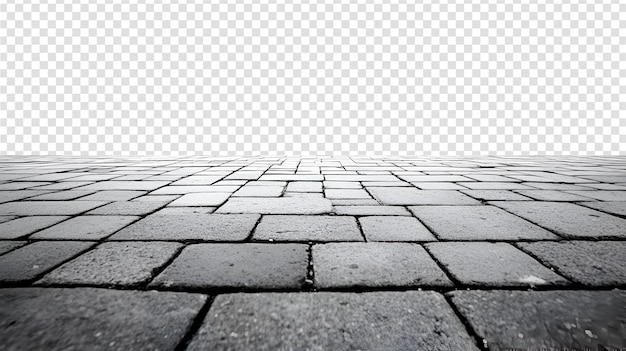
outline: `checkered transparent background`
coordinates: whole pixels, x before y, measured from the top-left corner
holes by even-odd
[[[339,154],[456,155],[499,154],[613,154],[626,153],[626,2],[612,0],[559,1],[473,0],[411,2],[347,0],[327,0],[306,2],[190,1],[182,4],[138,3],[115,0],[77,0],[30,4],[12,0],[0,2],[0,154],[134,155],[237,154],[335,155]]]

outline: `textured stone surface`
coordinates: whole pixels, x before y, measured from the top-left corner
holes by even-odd
[[[386,205],[467,205],[480,204],[479,202],[459,192],[450,190],[418,190],[414,188],[394,187],[371,187],[367,189],[377,200]]]
[[[322,192],[322,182],[306,182],[302,181],[304,182],[292,182],[288,184],[286,191],[289,192]]]
[[[593,199],[585,196],[580,196],[585,194],[578,195],[567,192],[556,190],[517,190],[518,193],[525,196],[536,200],[547,201],[585,201],[589,201]]]
[[[212,350],[247,350],[270,351],[305,350],[416,350],[448,351],[453,350],[478,351],[460,322],[442,296],[433,292],[410,292],[378,292],[358,294],[350,293],[271,293],[218,295],[201,328],[189,347],[189,351]]]
[[[22,217],[6,222],[0,224],[0,238],[5,239],[16,239],[33,233],[44,228],[51,226],[69,218],[66,216],[31,216],[27,217]]]
[[[571,191],[566,191],[569,193],[603,201],[626,201],[626,191],[608,191],[602,190],[580,191],[573,190]],[[626,182],[626,177],[625,175],[623,181]],[[581,201],[586,201],[585,199]]]
[[[299,198],[243,198],[231,198],[215,212],[222,213],[249,213],[272,214],[320,214],[332,212],[332,205],[329,200],[321,198],[309,198],[305,199]]]
[[[187,288],[237,288],[241,289],[254,288],[274,289],[279,288],[297,288],[302,286],[306,277],[308,261],[307,245],[297,244],[198,244],[186,247],[178,257],[158,276],[153,280],[152,286]]]
[[[196,193],[186,194],[175,200],[168,205],[169,206],[218,206],[224,203],[232,194],[230,193],[224,193],[212,192],[210,193]]]
[[[615,350],[624,347],[624,335],[626,335],[626,309],[626,292],[618,290],[612,291],[457,291],[449,293],[453,302],[469,322],[480,338],[485,340],[490,351],[505,351],[514,349],[531,350]],[[606,348],[598,348],[601,344]]]
[[[40,350],[121,350],[173,350],[182,339],[196,315],[206,300],[205,295],[165,292],[122,291],[88,288],[73,289],[33,288],[16,288],[12,289],[0,289],[0,336],[5,351]]]
[[[28,243],[25,241],[0,241],[0,255],[15,249],[19,247],[23,246]]]
[[[139,216],[148,214],[153,212],[166,205],[169,201],[159,201],[159,199],[145,199],[150,197],[148,196],[137,199],[134,201],[122,201],[114,202],[86,213],[92,215],[135,215]]]
[[[385,216],[372,216],[370,217],[360,217],[359,221],[364,234],[368,241],[436,241],[436,239],[428,229],[415,218],[411,217]]]
[[[367,216],[384,216],[382,215],[391,216],[411,216],[411,214],[406,208],[399,206],[366,205],[357,205],[355,206],[334,206],[335,213],[342,215]]]
[[[364,241],[362,237],[354,217],[344,216],[306,216],[284,215],[267,215],[262,218],[253,235],[254,240],[296,241]]]
[[[371,197],[365,190],[361,189],[326,189],[324,192],[326,198],[331,199],[370,199]]]
[[[150,215],[117,233],[110,238],[112,240],[205,240],[228,241],[237,241],[244,240],[252,230],[260,215],[247,214],[245,215],[221,215],[196,213],[198,214],[178,215],[162,215],[156,214]]]
[[[111,180],[107,181],[102,181],[95,183],[91,184],[78,188],[78,190],[94,190],[98,191],[103,190],[112,190],[116,191],[123,190],[135,190],[142,191],[153,190],[159,188],[168,184],[168,182],[160,181],[120,181]]]
[[[82,197],[78,200],[83,201],[105,201],[109,202],[114,201],[127,201],[138,197],[146,194],[146,191],[128,190],[110,190],[106,191],[99,191],[90,195]]]
[[[284,187],[280,186],[262,186],[248,185],[241,188],[232,195],[238,197],[279,197],[282,193],[284,191]]]
[[[462,190],[461,192],[472,197],[476,199],[488,201],[495,200],[521,201],[528,200],[533,200],[529,198],[516,193],[510,190]]]
[[[621,202],[583,202],[578,204],[588,207],[619,216],[626,217],[626,201]]]
[[[30,238],[43,239],[61,239],[84,240],[96,240],[104,238],[110,235],[140,218],[136,216],[97,216],[78,216],[33,234]]]
[[[80,201],[29,201],[13,202],[0,204],[0,215],[34,216],[35,215],[72,215],[79,214],[103,205],[108,202],[102,201]]]

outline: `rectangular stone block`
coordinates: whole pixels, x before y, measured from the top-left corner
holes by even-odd
[[[175,200],[167,206],[183,206],[187,207],[200,206],[212,206],[216,207],[224,203],[233,193],[223,193],[211,192],[209,193],[196,193],[186,194]]]
[[[284,215],[267,215],[262,218],[253,235],[253,240],[288,241],[363,241],[362,237],[354,217],[344,216],[306,216]]]
[[[368,189],[375,199],[386,205],[476,205],[481,203],[457,191],[447,190],[419,190],[414,188],[394,187],[370,187]]]
[[[271,214],[319,214],[330,213],[332,210],[332,205],[330,201],[322,198],[294,198],[290,197],[276,198],[245,198],[241,197],[235,198],[231,197],[228,201],[217,210],[216,213],[248,213]]]
[[[399,206],[366,205],[357,206],[334,206],[335,213],[339,215],[367,216],[411,216],[410,212],[406,210],[406,208]]]
[[[435,241],[437,240],[427,228],[415,218],[411,217],[383,216],[370,216],[358,218],[364,234],[368,241]]]
[[[0,239],[14,239],[23,237],[45,228],[46,228],[70,218],[66,216],[30,216],[28,217],[22,217],[6,222],[0,224]]]
[[[37,239],[56,239],[79,240],[97,240],[102,239],[110,235],[127,226],[140,218],[136,216],[95,216],[78,216],[33,234],[30,238]]]
[[[108,203],[105,201],[21,201],[19,202],[12,202],[0,204],[0,215],[32,216],[39,215],[74,215],[82,213],[103,205]]]

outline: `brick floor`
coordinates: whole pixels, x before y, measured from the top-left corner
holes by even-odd
[[[626,269],[626,157],[593,157],[359,158],[205,157],[196,156],[183,158],[121,158],[0,157],[0,338],[3,350],[128,349],[193,350],[468,350],[626,348]]]

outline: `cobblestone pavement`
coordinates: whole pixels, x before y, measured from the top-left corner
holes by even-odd
[[[102,158],[4,157],[0,159],[0,345],[1,350],[508,350],[512,349],[581,350],[618,350],[626,347],[626,157],[416,158],[294,158],[267,157],[217,158],[208,157],[123,159]]]

